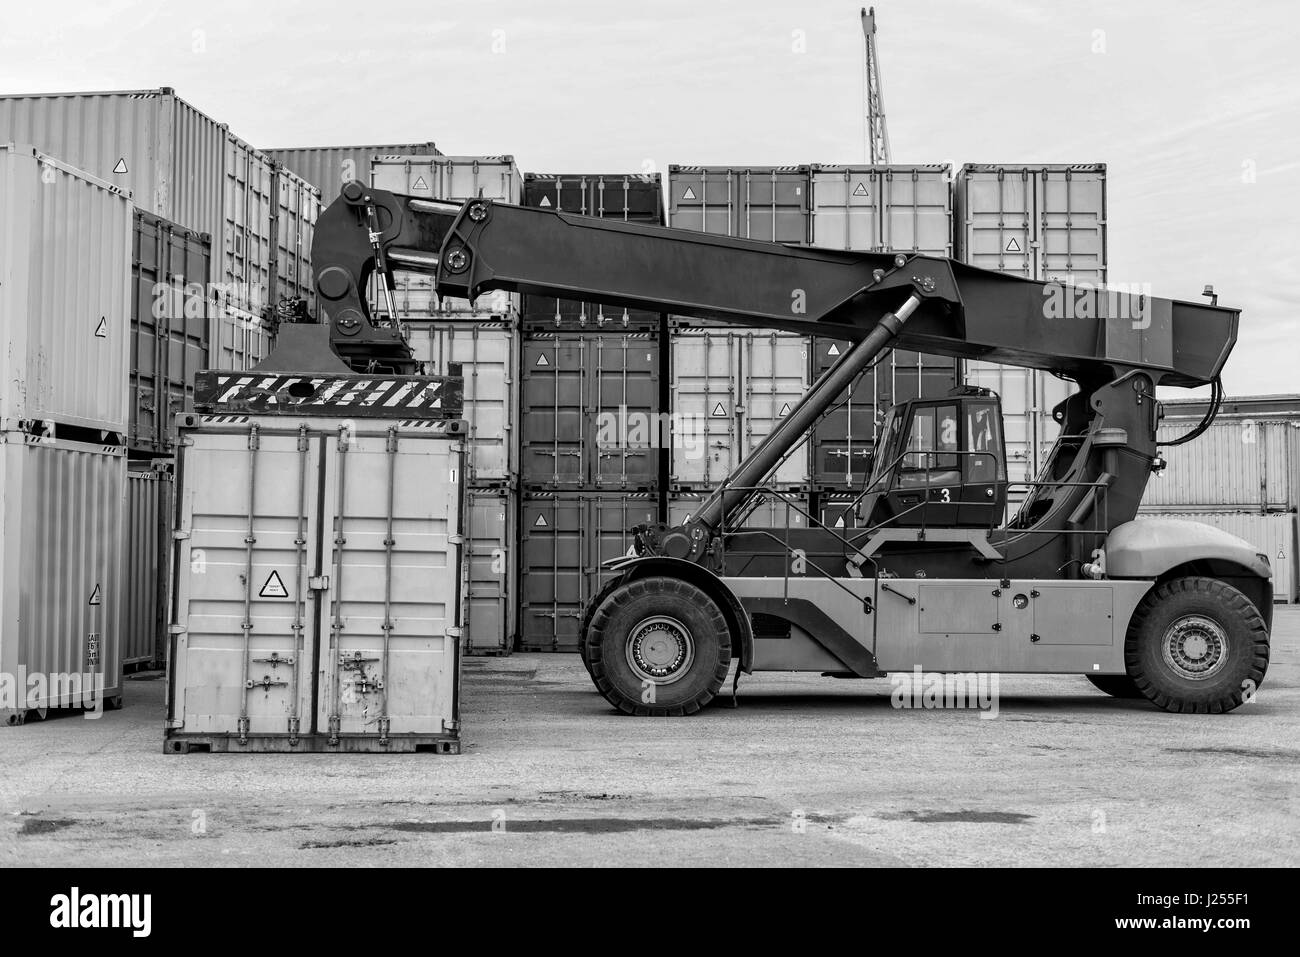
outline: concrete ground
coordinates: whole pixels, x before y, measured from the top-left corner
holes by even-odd
[[[1003,677],[999,716],[987,721],[972,711],[894,710],[888,681],[840,681],[812,676],[760,675],[742,682],[739,710],[721,702],[691,719],[636,719],[617,716],[595,692],[576,657],[535,655],[469,660],[464,680],[464,755],[163,755],[163,683],[155,677],[129,681],[127,707],[93,722],[67,715],[0,731],[0,865],[687,865],[1296,865],[1300,859],[1300,609],[1278,608],[1270,671],[1257,700],[1226,716],[1171,716],[1142,703],[1109,699],[1077,677]]]

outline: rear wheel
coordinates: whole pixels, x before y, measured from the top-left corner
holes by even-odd
[[[1132,678],[1127,675],[1086,675],[1087,679],[1097,688],[1103,692],[1113,697],[1125,699],[1140,699],[1145,697]]]
[[[1269,660],[1269,634],[1259,610],[1242,592],[1221,580],[1191,575],[1159,584],[1140,603],[1127,632],[1125,648],[1126,668],[1137,690],[1164,710],[1182,713],[1222,713],[1235,709],[1262,684]]]
[[[618,587],[609,593],[594,613],[584,639],[582,656],[599,691],[614,707],[627,714],[661,716],[694,714],[710,702],[724,684],[731,660],[731,641],[726,621],[716,603],[694,585],[673,577],[646,577]]]

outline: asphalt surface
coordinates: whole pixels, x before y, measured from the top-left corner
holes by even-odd
[[[1003,676],[996,719],[968,710],[895,710],[889,681],[841,681],[811,676],[762,675],[742,681],[738,709],[727,698],[689,720],[620,717],[596,694],[575,656],[535,655],[469,660],[464,678],[463,755],[165,755],[162,750],[163,682],[154,675],[127,682],[127,707],[93,722],[70,714],[0,731],[0,865],[615,865],[1296,865],[1300,849],[1300,609],[1278,607],[1269,674],[1256,700],[1226,716],[1180,716],[1102,695],[1082,678]]]

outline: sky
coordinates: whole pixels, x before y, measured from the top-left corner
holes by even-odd
[[[513,154],[523,170],[543,172],[666,171],[670,163],[740,165],[861,162],[865,159],[860,5],[836,0],[547,0],[386,0],[371,7],[342,2],[61,0],[55,14],[39,4],[8,5],[0,38],[0,90],[15,93],[174,87],[182,97],[260,147],[435,141],[449,155]],[[1300,392],[1300,61],[1300,5],[1288,0],[1247,0],[1238,4],[1160,0],[879,0],[876,9],[886,115],[895,163],[1107,163],[1110,281],[1149,284],[1156,295],[1193,300],[1212,283],[1222,304],[1242,308],[1241,336],[1223,377],[1230,395]]]

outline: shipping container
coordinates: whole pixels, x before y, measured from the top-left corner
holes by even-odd
[[[522,339],[521,427],[521,481],[527,488],[627,490],[648,489],[658,485],[661,456],[667,436],[660,413],[660,344],[656,334],[612,333],[528,333]]]
[[[1246,541],[1268,557],[1273,576],[1274,602],[1294,603],[1300,600],[1300,564],[1295,559],[1299,533],[1296,512],[1264,514],[1226,509],[1171,510],[1144,507],[1139,512],[1139,517],[1146,519],[1179,519],[1195,521],[1214,526]]]
[[[124,433],[127,426],[127,371],[130,352],[129,318],[132,209],[127,193],[28,146],[0,145],[0,355],[0,429],[16,428],[21,420],[45,420]]]
[[[1300,419],[1292,420],[1219,415],[1202,435],[1182,445],[1165,445],[1159,451],[1167,466],[1150,478],[1142,504],[1146,506],[1234,506],[1261,511],[1290,511],[1300,507],[1296,497],[1300,482]],[[1166,443],[1178,440],[1200,425],[1201,418],[1166,418],[1158,429],[1158,441]]]
[[[270,354],[274,344],[273,322],[261,316],[227,305],[213,304],[210,315],[208,336],[209,346],[208,368],[226,371],[245,371],[253,368]]]
[[[522,178],[512,156],[460,156],[398,155],[375,155],[371,167],[371,185],[402,195],[459,203],[477,196],[518,206],[522,198]],[[473,301],[451,297],[429,298],[426,309],[419,309],[418,304],[425,296],[408,297],[408,307],[426,315],[427,308],[436,314],[461,315],[478,313],[515,314],[520,310],[518,295],[495,292]],[[394,276],[396,291],[414,283],[418,291],[433,291],[421,274],[398,270]],[[382,298],[376,304],[386,312]]]
[[[217,244],[223,237],[223,192],[228,134],[225,128],[175,95],[174,90],[165,87],[153,90],[0,96],[0,141],[31,142],[67,163],[131,193],[135,206],[200,232],[209,233]]]
[[[518,381],[519,339],[514,323],[485,318],[468,322],[414,323],[409,326],[408,340],[416,360],[424,364],[424,374],[464,377],[464,415],[468,423],[467,478],[471,486],[513,484],[518,474],[518,445],[515,424],[519,411]]]
[[[805,529],[809,527],[809,502],[806,496],[796,493],[774,494],[756,497],[749,509],[732,528],[767,529],[779,532],[786,529]],[[704,492],[669,492],[667,496],[667,525],[672,526],[683,524],[703,503],[710,493]]]
[[[0,140],[32,142],[53,156],[131,193],[135,206],[213,238],[214,264],[211,280],[215,296],[232,308],[262,316],[269,304],[272,233],[272,179],[270,158],[233,135],[225,124],[219,124],[176,96],[171,87],[154,90],[0,97]]]
[[[265,150],[273,161],[283,166],[317,188],[321,195],[322,204],[326,207],[339,197],[343,184],[354,181],[369,183],[371,163],[376,155],[441,155],[432,141],[423,143],[324,147],[281,148]]]
[[[276,199],[272,210],[274,218],[274,238],[272,270],[273,284],[270,303],[273,307],[284,299],[303,299],[314,312],[314,279],[311,267],[311,250],[315,227],[322,208],[320,189],[278,163],[274,168]]]
[[[9,430],[0,434],[0,662],[0,671],[22,694],[0,701],[0,724],[20,724],[31,714],[56,708],[121,706],[124,563],[125,449]]]
[[[787,243],[806,243],[810,240],[809,166],[733,168],[672,165],[669,170],[669,226],[716,234]]]
[[[465,552],[463,591],[464,601],[464,646],[468,654],[501,655],[512,652],[517,640],[518,582],[517,525],[518,497],[512,489],[470,489],[466,491]]]
[[[1065,284],[1104,284],[1107,280],[1106,169],[1104,164],[1047,165],[966,165],[959,171],[954,184],[957,258],[972,265],[1041,281],[1058,280]],[[1053,407],[1076,389],[1070,384],[1039,370],[1026,370],[973,360],[964,363],[965,383],[992,388],[1002,394],[1010,477],[1013,482],[1033,480],[1060,430],[1050,414]]]
[[[671,339],[672,453],[669,484],[682,491],[715,488],[751,452],[793,408],[808,391],[810,373],[809,338],[767,330],[691,328],[675,323]],[[804,439],[768,477],[767,484],[782,490],[810,485],[809,442]]]
[[[854,383],[839,396],[836,404],[814,428],[812,439],[812,480],[817,487],[825,489],[861,490],[868,479],[879,424],[891,406],[917,398],[936,398],[946,396],[956,385],[956,364],[951,357],[934,356],[905,350],[891,350],[855,379]],[[817,337],[811,341],[814,382],[826,373],[851,346],[849,341]]]
[[[173,448],[173,414],[193,409],[194,373],[209,366],[211,308],[207,293],[211,258],[210,238],[137,208],[133,238],[129,424],[127,440],[130,450],[165,454]]]
[[[582,491],[524,495],[521,510],[522,550],[520,648],[525,651],[576,651],[582,617],[587,603],[614,573],[602,567],[603,561],[627,554],[633,545],[632,527],[660,521],[659,496],[654,493],[599,493]]]
[[[918,166],[847,166],[813,165],[810,171],[810,239],[813,246],[846,250],[912,252],[951,258],[953,226],[950,165]]]
[[[556,210],[587,216],[653,225],[664,225],[664,205],[660,174],[552,174],[526,173],[523,185],[523,205]],[[525,295],[520,306],[526,328],[557,331],[620,330],[659,330],[660,314],[653,312],[612,307],[584,301]]]
[[[176,477],[179,493],[169,654],[167,750],[294,750],[457,751],[463,508],[460,422],[293,416],[188,416]]]
[[[164,600],[167,593],[167,565],[171,542],[172,477],[170,472],[153,468],[147,463],[130,463],[126,476],[127,499],[125,525],[124,601],[125,619],[122,642],[122,658],[124,667],[135,668],[149,666],[163,659],[166,615]]]

